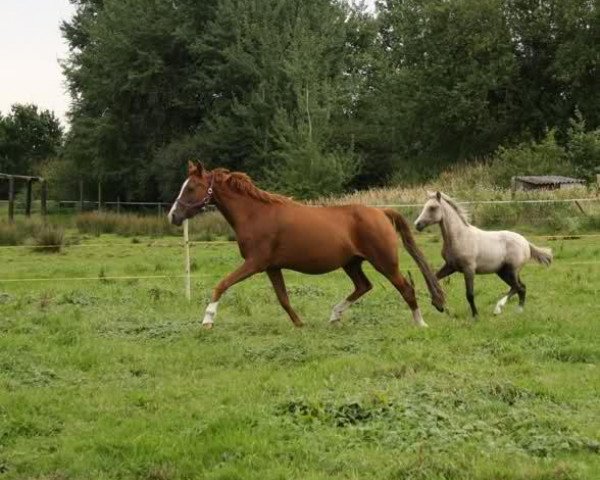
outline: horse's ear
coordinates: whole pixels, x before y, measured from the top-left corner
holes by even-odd
[[[436,199],[439,201],[441,201],[442,197],[441,193],[442,192],[438,191],[436,193]]]
[[[436,196],[436,193],[428,190],[426,193],[428,198],[432,199],[433,198]]]
[[[195,162],[189,161],[188,164],[188,176],[201,176],[203,172],[203,167],[201,163],[199,162]]]

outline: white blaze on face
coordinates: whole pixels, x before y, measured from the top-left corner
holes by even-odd
[[[172,217],[174,212],[177,207],[178,202],[180,199],[189,181],[189,177],[183,184],[181,189],[177,198],[173,204],[168,214],[168,219],[171,224],[172,222]]]

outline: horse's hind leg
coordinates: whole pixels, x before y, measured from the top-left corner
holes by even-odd
[[[517,276],[518,285],[519,287],[518,291],[519,299],[519,311],[521,312],[523,311],[526,297],[526,286],[521,280],[520,276]]]
[[[513,268],[505,264],[497,273],[497,274],[506,284],[510,286],[509,292],[497,302],[494,310],[494,314],[497,315],[501,314],[502,310],[511,297],[518,292],[518,280]]]
[[[407,281],[405,277],[396,269],[395,273],[385,275],[401,294],[411,310],[413,315],[413,320],[416,325],[420,327],[427,327],[427,325],[424,321],[417,303],[415,292],[413,285]]]
[[[474,297],[474,279],[475,275],[474,271],[465,271],[464,274],[466,290],[466,294],[467,300],[470,306],[473,317],[478,317],[478,312],[475,304]]]
[[[297,327],[302,327],[303,323],[291,306],[289,300],[282,273],[280,269],[267,269],[267,274],[272,284],[280,304],[287,313],[293,323]]]
[[[372,285],[371,283],[362,270],[362,259],[360,259],[347,264],[344,268],[346,274],[350,277],[354,284],[355,290],[343,301],[333,307],[330,318],[330,322],[337,322],[340,320],[343,313],[347,309],[362,296],[372,289]]]

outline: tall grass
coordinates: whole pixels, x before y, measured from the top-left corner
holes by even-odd
[[[115,234],[125,236],[148,236],[152,237],[169,236],[181,236],[181,229],[170,224],[165,216],[144,216],[127,213],[127,214],[89,212],[80,214],[75,218],[75,224],[79,232],[97,236],[103,234]],[[191,240],[215,240],[220,238],[227,239],[233,238],[233,232],[223,217],[218,212],[209,212],[193,218],[190,223]]]
[[[50,225],[44,225],[36,232],[33,238],[33,246],[34,250],[44,253],[56,253],[60,252],[64,244],[64,231],[62,228]]]
[[[45,223],[38,219],[17,219],[12,223],[5,221],[0,221],[0,245],[6,246],[29,245],[33,246],[36,250],[48,252],[56,252],[60,251],[64,243],[64,228],[49,223]]]

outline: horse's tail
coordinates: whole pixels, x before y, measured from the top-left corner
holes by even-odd
[[[531,258],[540,263],[546,266],[550,265],[553,259],[552,249],[546,248],[538,247],[533,244],[529,242],[530,251],[531,255]]]
[[[445,298],[444,293],[435,275],[428,264],[423,254],[417,245],[414,238],[409,224],[401,214],[391,209],[382,210],[394,226],[396,230],[400,235],[407,251],[415,261],[423,275],[432,299],[432,304],[440,311],[444,311]]]

